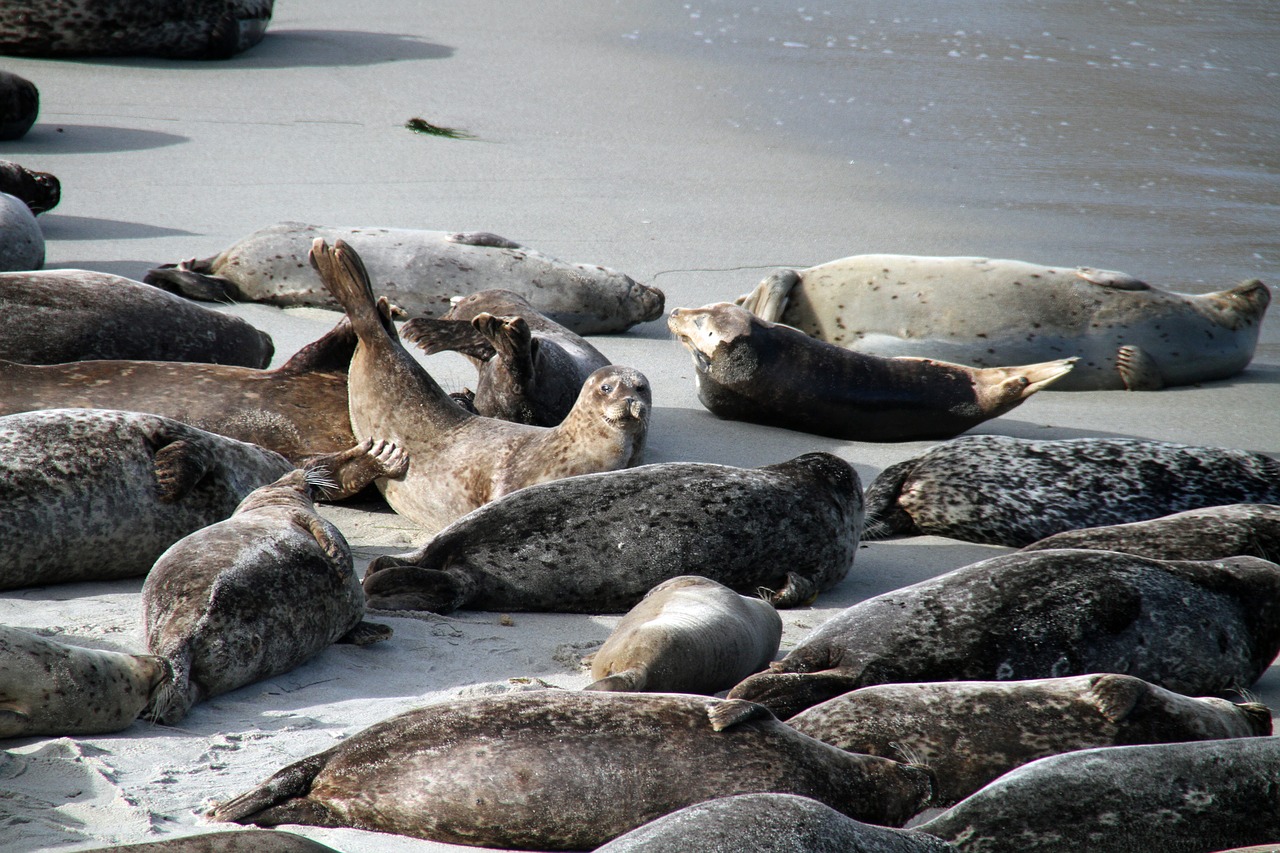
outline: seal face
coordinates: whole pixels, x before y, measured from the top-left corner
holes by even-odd
[[[43,266],[45,255],[45,244],[43,233],[32,212],[23,200],[7,193],[0,191],[0,272],[34,270]]]
[[[39,90],[31,81],[11,72],[0,70],[0,140],[14,140],[22,138],[35,122],[39,111]]]
[[[1018,261],[970,257],[938,257],[876,254],[853,256],[803,270],[780,270],[737,302],[765,320],[784,323],[823,341],[879,357],[918,356],[987,367],[1075,356],[1080,358],[1070,375],[1054,385],[1055,390],[1150,390],[1229,377],[1242,371],[1251,361],[1271,293],[1261,281],[1251,280],[1231,289],[1197,296],[1159,290],[1125,273],[1082,267],[1052,267]]]
[[[877,539],[896,534],[931,534],[974,542],[1021,547],[1062,531],[1147,520],[1195,508],[1241,503],[1280,503],[1280,462],[1263,454],[1239,450],[1143,440],[1090,438],[1042,441],[989,435],[961,437],[885,469],[868,486],[866,538]]]
[[[0,191],[17,197],[24,201],[33,214],[37,215],[52,209],[57,205],[60,199],[60,183],[56,176],[49,173],[31,170],[11,161],[0,160]],[[4,99],[3,84],[0,80],[0,101]],[[0,133],[0,139],[5,138]]]
[[[702,800],[741,793],[780,791],[811,797],[859,820],[898,826],[921,808],[931,790],[927,771],[888,760],[843,752],[797,733],[753,704],[671,694],[624,694],[548,690],[462,700],[415,709],[371,726],[335,747],[286,767],[255,789],[213,809],[211,819],[269,826],[286,823],[355,827],[467,845],[536,850],[592,849],[646,822]]]
[[[922,358],[887,359],[851,351],[813,339],[791,328],[763,321],[738,306],[722,303],[701,308],[672,310],[668,323],[670,330],[693,354],[699,400],[718,417],[784,427],[848,440],[891,441],[950,437],[1014,408],[1034,393],[1072,371],[1072,359],[1013,367],[979,369]]]
[[[846,577],[858,547],[861,527],[861,488],[854,468],[831,454],[817,453],[755,469],[696,463],[663,463],[615,472],[572,477],[523,489],[459,519],[414,553],[376,558],[365,573],[365,589],[371,608],[446,611],[458,608],[576,612],[622,612],[635,605],[650,589],[670,577],[697,572],[742,593],[754,594],[762,587],[772,591],[771,602],[780,608],[805,604]]]

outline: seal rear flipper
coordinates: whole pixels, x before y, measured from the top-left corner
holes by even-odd
[[[318,339],[306,345],[296,352],[288,361],[274,372],[278,375],[296,375],[317,372],[336,372],[347,373],[355,350],[357,339],[349,319],[344,316],[331,330]]]
[[[766,707],[781,720],[785,720],[814,705],[856,689],[861,686],[857,677],[843,670],[836,669],[810,673],[767,671],[748,677],[729,691],[728,698],[749,700]]]
[[[729,698],[725,700],[717,701],[708,708],[708,717],[714,731],[722,731],[730,727],[753,720],[768,720],[775,719],[774,713],[764,705],[742,699]]]
[[[760,593],[767,593],[764,597],[776,608],[786,608],[808,606],[816,600],[821,590],[815,582],[793,572],[788,572],[785,584],[781,589],[776,591],[761,589]]]
[[[363,584],[366,597],[366,607],[378,610],[419,610],[442,614],[449,613],[467,603],[471,597],[474,586],[460,572],[431,570],[413,566],[386,567],[373,573],[367,572]]]
[[[176,502],[190,492],[209,470],[211,461],[208,454],[204,448],[186,440],[177,440],[163,445],[157,449],[154,455],[154,465],[158,492],[160,500],[167,503]]]
[[[234,282],[221,276],[207,274],[212,258],[201,260],[189,260],[176,265],[170,264],[149,270],[142,281],[167,291],[195,300],[219,302],[243,301],[243,294]]]
[[[623,671],[612,674],[596,681],[582,688],[586,690],[612,692],[639,692],[643,691],[648,680],[648,673],[643,669],[634,667]]]
[[[454,351],[482,362],[487,361],[496,354],[495,348],[470,321],[419,317],[404,324],[399,331],[401,339],[413,343],[429,356],[444,351]]]
[[[518,249],[523,248],[520,244],[490,232],[456,232],[451,234],[446,238],[452,242],[480,247],[512,249]]]
[[[1127,390],[1132,391],[1152,391],[1164,388],[1165,384],[1160,368],[1153,358],[1143,350],[1135,346],[1125,345],[1118,349],[1116,357],[1116,367]]]
[[[903,485],[919,463],[919,459],[908,459],[883,469],[872,481],[865,491],[864,500],[865,512],[862,538],[866,540],[884,539],[897,534],[909,534],[918,532],[913,519],[898,503]]]
[[[736,299],[735,303],[759,318],[767,322],[778,322],[786,309],[791,291],[801,280],[799,274],[794,269],[781,269],[764,279],[749,293]]]
[[[393,635],[392,627],[379,623],[375,623],[362,620],[353,628],[334,642],[342,644],[352,644],[358,646],[369,645],[389,639]]]
[[[321,752],[283,768],[257,787],[209,810],[205,815],[211,820],[221,822],[251,823],[259,825],[273,825],[277,823],[292,822],[307,825],[337,825],[316,822],[305,818],[327,816],[331,821],[334,817],[321,805],[304,799],[309,793],[314,779],[328,762],[328,752]],[[289,814],[294,820],[276,820],[281,814]]]

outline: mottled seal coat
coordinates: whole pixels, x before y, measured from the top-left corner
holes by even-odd
[[[91,849],[116,853],[338,853],[333,848],[296,834],[275,830],[253,830],[210,832],[130,845],[115,845],[108,847]]]
[[[917,829],[953,841],[957,850],[990,853],[1057,853],[1064,850],[1117,853],[1214,851],[1280,839],[1280,810],[1276,806],[1276,792],[1280,787],[1280,737],[1262,737],[1201,742],[1097,748],[1045,758],[1016,769]]]
[[[0,625],[0,738],[38,736],[86,735],[121,731],[135,721],[155,692],[170,679],[169,667],[158,657],[83,648],[59,642],[19,628]]]
[[[443,318],[414,318],[400,329],[400,337],[416,344],[429,354],[452,349],[469,356],[479,372],[473,403],[479,415],[544,426],[556,426],[569,414],[584,382],[594,372],[611,362],[584,338],[537,312],[524,297],[510,291],[496,289],[482,291],[458,300]]]
[[[32,212],[22,200],[8,193],[0,192],[0,272],[36,270],[43,266],[45,255],[45,244],[43,233]]]
[[[18,197],[26,204],[33,214],[39,214],[55,208],[60,199],[60,183],[56,176],[49,173],[32,170],[8,160],[0,160],[0,191]]]
[[[770,602],[779,607],[801,606],[841,581],[852,566],[861,531],[861,490],[856,471],[845,461],[823,452],[756,469],[697,463],[660,463],[623,471],[573,477],[520,490],[459,519],[414,553],[376,558],[367,568],[364,585],[372,608],[447,611],[456,608],[620,613],[635,605],[655,585],[673,576],[697,573],[749,595],[762,588],[772,591]]]
[[[762,319],[785,323],[821,340],[878,357],[916,356],[989,367],[1076,356],[1080,359],[1071,374],[1053,386],[1055,390],[1148,390],[1225,378],[1244,370],[1252,358],[1271,293],[1256,279],[1217,293],[1190,295],[1159,290],[1124,273],[1087,268],[1050,267],[1018,261],[970,257],[929,257],[898,255],[857,255],[803,270],[780,270],[738,301]]]
[[[237,317],[207,309],[159,289],[115,275],[82,269],[0,273],[0,358],[30,364],[50,364],[93,359],[122,359],[206,362],[262,368],[269,364],[275,350],[270,336]]]
[[[591,661],[593,682],[585,689],[600,690],[714,694],[727,689],[771,663],[779,648],[783,624],[773,605],[758,597],[747,597],[703,576],[674,577],[657,585],[623,617]]]
[[[1095,747],[1247,737],[1272,734],[1271,711],[1257,702],[1238,705],[1221,698],[1190,698],[1127,675],[1092,675],[1019,681],[967,681],[881,684],[858,689],[810,708],[787,720],[794,729],[848,751],[900,759],[906,754],[936,774],[935,805],[952,805],[1017,766],[1051,755]]]
[[[543,428],[480,417],[462,409],[401,344],[391,323],[377,308],[367,273],[358,254],[340,240],[333,248],[318,239],[311,256],[326,284],[344,306],[358,340],[347,378],[352,430],[358,439],[376,438],[394,442],[408,454],[408,471],[401,476],[377,481],[389,505],[432,533],[481,505],[521,488],[575,474],[613,470],[637,464],[642,453],[652,399],[647,380],[637,370],[612,366],[597,370],[584,384],[571,414],[556,428]]]
[[[225,59],[251,47],[263,39],[271,14],[274,0],[85,0],[7,0],[0,8],[0,54],[41,57],[88,56],[151,56],[176,59]]]
[[[878,539],[894,535],[931,534],[974,542],[1020,547],[1063,531],[1147,520],[1190,509],[1237,503],[1280,503],[1280,461],[1257,452],[1135,439],[1088,438],[1055,440],[1030,440],[994,435],[961,437],[884,469],[866,489],[866,539]]]
[[[782,719],[849,690],[881,683],[968,680],[1021,680],[1108,672],[1131,675],[1189,696],[1218,695],[1251,686],[1280,651],[1280,566],[1254,557],[1237,557],[1219,561],[1162,561],[1104,551],[1062,550],[1010,554],[985,560],[853,605],[815,630],[767,672],[747,678],[729,696],[765,703]]]
[[[339,530],[316,513],[306,472],[297,469],[247,495],[230,518],[194,532],[167,548],[148,574],[141,593],[147,649],[170,664],[174,679],[147,709],[147,717],[167,725],[179,722],[196,702],[292,669],[339,640],[363,644],[386,638],[392,632],[387,627],[363,622],[364,597],[347,542]]]
[[[307,254],[316,238],[331,243],[341,240],[354,248],[368,265],[378,293],[412,316],[439,317],[449,310],[452,298],[491,288],[505,288],[525,297],[535,309],[580,334],[618,332],[661,315],[665,304],[662,291],[641,285],[622,273],[599,266],[564,262],[488,232],[461,233],[369,227],[330,227],[288,221],[258,230],[215,257],[152,269],[145,280],[192,298],[264,302],[284,306],[304,305],[338,307],[309,263]]]
[[[39,108],[39,90],[31,81],[11,72],[0,70],[0,141],[15,140],[23,137],[34,124],[38,116]]]
[[[850,351],[809,337],[789,327],[766,322],[735,305],[720,303],[694,309],[678,308],[670,312],[668,328],[692,353],[699,399],[714,415],[851,440],[894,441],[950,437],[1015,408],[1032,394],[1072,371],[1072,359],[1020,366],[980,369],[923,358],[887,359]]]
[[[931,793],[928,771],[880,758],[853,755],[799,734],[754,704],[671,694],[627,694],[548,690],[455,701],[409,711],[367,728],[334,747],[284,768],[257,788],[215,808],[212,819],[269,825],[288,823],[355,827],[469,845],[538,850],[591,849],[655,818],[703,800],[740,793],[779,791],[811,797],[861,821],[898,826],[920,810]]]

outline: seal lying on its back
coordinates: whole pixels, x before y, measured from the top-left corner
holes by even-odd
[[[509,289],[527,298],[535,309],[580,334],[620,332],[637,323],[655,319],[663,312],[664,294],[611,269],[591,265],[566,263],[493,234],[377,228],[338,228],[286,222],[257,231],[215,257],[153,269],[144,280],[197,299],[253,301],[286,306],[338,307],[307,261],[307,252],[317,238],[332,243],[340,240],[354,248],[368,264],[379,293],[412,316],[439,317],[449,310],[451,298],[495,287]]]
[[[861,687],[881,683],[968,680],[1023,680],[1102,672],[1126,673],[1188,696],[1217,695],[1251,686],[1280,652],[1280,565],[1249,556],[1211,562],[1161,561],[1104,551],[1061,550],[1015,553],[982,561],[849,607],[810,634],[781,661],[734,687],[729,696],[765,703],[783,719],[817,703]]]
[[[778,271],[737,301],[762,319],[788,324],[811,336],[859,352],[886,357],[915,356],[989,367],[1077,356],[1081,358],[1070,375],[1054,385],[1055,390],[1150,390],[1223,378],[1242,372],[1252,358],[1271,293],[1256,279],[1217,293],[1189,295],[1158,290],[1124,273],[1085,268],[1047,267],[1018,261],[968,257],[927,257],[877,254],[853,256],[808,269]]]
[[[39,111],[39,93],[37,87],[30,81],[20,76],[0,69],[0,141],[15,140],[23,137],[35,122]]]
[[[813,453],[779,464],[750,469],[700,463],[662,463],[624,471],[572,477],[523,489],[459,519],[414,553],[374,558],[366,571],[364,585],[370,608],[448,611],[457,608],[575,612],[622,612],[635,605],[655,585],[675,575],[698,573],[741,592],[754,593],[761,587],[776,591],[769,600],[777,607],[802,606],[843,579],[853,563],[861,532],[861,489],[856,472],[847,462],[826,453]]]
[[[693,355],[699,399],[714,415],[851,440],[892,441],[950,437],[1011,410],[1034,393],[1072,371],[1072,359],[1013,367],[979,369],[927,359],[908,358],[888,359],[853,352],[811,338],[791,328],[763,321],[741,308],[724,302],[695,309],[673,309],[668,327]]]
[[[257,788],[213,809],[212,819],[270,826],[287,823],[361,828],[467,845],[536,850],[592,849],[648,821],[705,799],[741,793],[780,791],[811,797],[861,821],[898,826],[919,811],[930,796],[930,777],[926,770],[880,758],[852,755],[797,733],[754,704],[671,694],[627,694],[547,690],[449,702],[409,711],[367,728],[334,747],[286,767]]]
[[[60,199],[60,183],[56,176],[49,173],[31,170],[11,161],[0,160],[0,191],[18,197],[26,204],[33,214],[39,214],[55,208]]]
[[[1190,698],[1127,675],[1094,675],[1018,681],[968,681],[884,684],[860,688],[810,708],[787,720],[795,730],[851,752],[895,758],[907,755],[936,774],[935,806],[947,806],[963,799],[1015,767],[1046,756],[1093,747],[1247,737],[1272,734],[1271,711],[1259,703],[1236,704],[1220,698]]]
[[[938,535],[972,542],[1021,547],[1062,531],[1147,520],[1190,509],[1238,503],[1280,503],[1280,461],[1256,452],[1144,440],[1092,438],[1056,440],[1029,440],[993,435],[961,437],[884,469],[866,489],[866,539],[879,539],[894,535]]]
[[[1247,503],[1190,510],[1146,521],[1068,531],[1053,535],[1025,547],[1023,551],[1069,548],[1116,551],[1167,560],[1209,560],[1248,555],[1269,559],[1280,558],[1280,504]]]

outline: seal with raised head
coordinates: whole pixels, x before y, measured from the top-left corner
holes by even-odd
[[[947,806],[967,797],[1011,769],[1046,756],[1095,747],[1262,736],[1272,734],[1271,710],[1256,702],[1238,704],[1216,697],[1190,698],[1127,675],[1093,674],[1080,676],[1016,681],[963,681],[879,684],[854,690],[803,711],[786,721],[796,730],[848,751],[914,761],[928,767],[936,776],[935,806]]]
[[[45,257],[45,242],[42,230],[33,213],[22,199],[4,192],[0,192],[0,272],[37,270],[43,265]]]
[[[214,257],[151,269],[145,280],[195,299],[250,301],[286,306],[339,307],[308,262],[308,253],[315,240],[347,243],[367,262],[378,292],[411,316],[440,317],[448,311],[453,297],[497,287],[523,295],[535,309],[580,334],[619,332],[662,315],[664,304],[662,291],[638,283],[620,272],[600,266],[565,262],[491,233],[430,231],[371,227],[329,227],[288,221],[257,231]]]
[[[85,648],[60,642],[20,628],[0,625],[0,738],[39,736],[70,736],[108,733],[123,730],[135,721],[156,692],[170,679],[169,666],[159,657]]]
[[[1015,553],[985,560],[852,605],[809,634],[784,659],[735,686],[729,696],[763,703],[784,719],[827,699],[865,686],[884,683],[974,680],[1022,680],[1108,672],[1131,675],[1191,697],[1219,695],[1251,686],[1280,652],[1280,566],[1251,556],[1215,561],[1163,561],[1105,551],[1062,550]]]
[[[592,849],[651,820],[702,800],[734,794],[779,791],[815,798],[857,820],[899,826],[925,806],[932,789],[926,770],[882,758],[853,755],[793,731],[756,704],[692,696],[545,690],[448,702],[408,711],[363,730],[338,745],[286,767],[254,789],[214,808],[211,819],[269,826],[287,823],[361,828],[467,845],[540,850]]]
[[[1076,356],[1080,359],[1071,373],[1053,386],[1055,390],[1151,390],[1230,377],[1242,371],[1252,359],[1270,297],[1267,287],[1255,279],[1221,292],[1192,295],[1159,290],[1125,273],[1085,267],[1051,267],[1013,260],[873,254],[848,257],[803,270],[779,270],[737,301],[762,319],[792,326],[811,336],[858,352],[886,357],[915,356],[989,367]]]
[[[16,140],[24,136],[36,121],[39,110],[39,89],[30,81],[12,72],[0,70],[0,141]]]
[[[883,469],[866,490],[866,539],[880,539],[895,535],[938,535],[972,542],[1021,547],[1062,531],[1148,520],[1191,509],[1239,503],[1280,503],[1280,461],[1258,452],[1137,439],[1101,438],[1030,440],[996,435],[964,436]]]
[[[60,199],[60,183],[56,176],[49,173],[36,171],[7,160],[0,160],[0,191],[20,198],[35,215],[54,209]]]
[[[704,577],[686,575],[672,578],[657,585],[621,619],[599,651],[590,656],[593,682],[584,689],[595,690],[712,694],[725,690],[768,665],[778,652],[783,624],[773,605],[761,598],[743,596],[717,582]]]
[[[359,440],[372,437],[397,443],[408,456],[408,470],[401,476],[376,481],[391,507],[432,533],[482,505],[524,487],[578,474],[614,470],[637,464],[643,450],[651,404],[650,386],[641,372],[617,365],[599,369],[587,379],[568,418],[552,429],[480,417],[461,408],[402,345],[391,322],[378,310],[370,280],[358,254],[341,240],[332,248],[318,238],[310,256],[324,281],[344,307],[358,339],[348,376],[349,409],[353,432]]]
[[[804,606],[846,577],[858,548],[862,516],[860,483],[852,465],[827,453],[811,453],[786,462],[754,469],[699,463],[660,463],[621,471],[572,477],[523,489],[479,509],[453,523],[414,553],[374,558],[366,571],[364,585],[370,608],[448,611],[456,608],[574,612],[625,612],[656,585],[674,576],[697,573],[748,595],[766,588],[775,607]]]
[[[717,417],[783,427],[842,439],[881,442],[950,437],[1011,410],[1037,391],[1071,372],[1071,358],[1014,367],[975,368],[924,358],[883,358],[850,351],[812,338],[792,328],[763,321],[741,308],[725,302],[697,308],[674,308],[667,321],[671,332],[692,352],[698,398]]]

